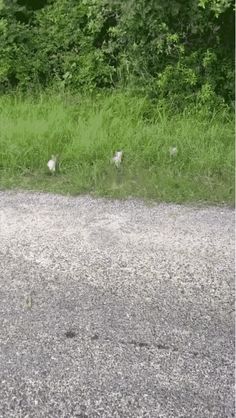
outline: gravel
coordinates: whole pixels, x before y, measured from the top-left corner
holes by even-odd
[[[97,417],[112,418],[160,418],[223,418],[234,417],[234,210],[224,207],[197,207],[166,204],[148,205],[140,201],[130,200],[123,201],[99,199],[83,196],[74,198],[40,193],[0,192],[0,417],[7,418],[53,418],[68,417],[93,418]]]

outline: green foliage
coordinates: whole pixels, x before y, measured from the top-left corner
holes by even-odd
[[[199,0],[199,6],[203,8],[204,9],[208,6],[214,13],[216,17],[223,13],[232,5],[232,1],[230,0]]]
[[[148,95],[153,99],[170,102],[178,108],[193,103],[204,103],[209,99],[209,107],[222,102],[231,103],[234,96],[234,76],[233,57],[234,51],[233,4],[231,0],[126,0],[56,0],[52,1],[38,0],[33,3],[26,0],[2,0],[0,10],[0,87],[3,92],[16,87],[24,90],[53,85],[62,90],[69,89],[73,91],[83,90],[92,91],[98,88],[109,89],[116,87],[125,86]]]
[[[200,111],[195,108],[176,115],[170,114],[155,104],[150,105],[149,99],[119,92],[94,96],[72,95],[68,93],[58,94],[52,93],[33,97],[31,94],[22,99],[19,95],[0,97],[0,186],[14,186],[46,190],[62,193],[77,193],[86,192],[118,197],[137,196],[167,201],[186,201],[233,202],[234,180],[234,121],[223,108],[209,115],[202,104]],[[53,153],[59,155],[60,170],[55,176],[49,176],[47,162]],[[118,149],[124,150],[124,159],[118,171],[109,161]],[[202,93],[206,100],[211,100],[211,91],[206,87]],[[170,151],[173,147],[177,147],[177,155],[171,156]]]

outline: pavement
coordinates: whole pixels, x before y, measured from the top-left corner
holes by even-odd
[[[68,197],[39,193],[1,191],[0,196],[0,417],[7,418],[98,418],[148,418],[223,418],[234,417],[234,210],[226,207],[181,206],[168,204],[148,205],[141,201],[129,199],[125,201],[97,199],[88,196]]]

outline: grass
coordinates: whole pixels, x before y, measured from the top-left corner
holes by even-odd
[[[85,97],[42,93],[36,97],[0,96],[0,188],[19,188],[49,191],[66,194],[90,193],[95,195],[121,198],[131,196],[170,202],[191,202],[234,203],[234,121],[223,111],[206,116],[201,112],[192,112],[173,115],[149,103],[146,98],[134,97],[124,93],[119,92],[95,97]],[[49,175],[47,168],[47,162],[53,154],[59,154],[60,168],[56,175]],[[124,161],[119,169],[111,165],[110,160],[116,150],[124,151]],[[169,155],[169,148],[176,146],[179,152],[174,158]]]

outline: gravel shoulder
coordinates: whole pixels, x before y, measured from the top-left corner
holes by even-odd
[[[0,192],[0,417],[57,418],[62,417],[149,418],[223,418],[234,417],[234,212],[231,208],[213,207],[198,207],[162,204],[150,206],[135,200],[124,201],[97,199],[85,196],[75,198],[40,193]]]

